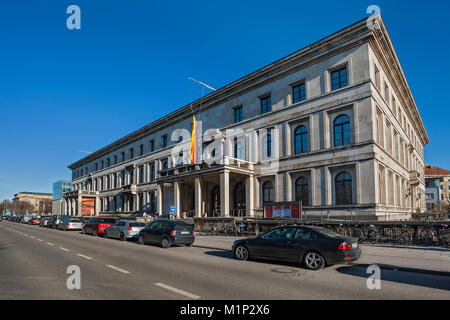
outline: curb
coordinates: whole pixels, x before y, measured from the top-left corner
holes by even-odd
[[[405,272],[425,274],[443,276],[450,277],[450,272],[444,271],[440,271],[424,269],[404,267],[393,266],[384,264],[379,264],[375,263],[371,264],[364,263],[366,264],[359,264],[355,263],[357,264],[347,264],[347,265],[360,267],[364,267],[366,268],[371,265],[376,265],[380,267],[380,269],[392,271],[401,271]],[[216,247],[204,245],[195,245],[194,243],[193,247],[197,247],[200,248],[217,250],[224,251],[231,251],[231,248],[227,249]]]

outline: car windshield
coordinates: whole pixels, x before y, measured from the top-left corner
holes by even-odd
[[[99,223],[105,223],[110,224],[108,223],[114,224],[115,222],[115,220],[113,219],[101,219],[100,218]]]
[[[324,228],[316,227],[311,227],[311,229],[312,229],[319,233],[328,237],[337,239],[338,238],[342,238],[343,236],[343,235],[329,230]]]
[[[68,221],[73,222],[75,222],[78,223],[82,221],[78,219],[71,219]]]

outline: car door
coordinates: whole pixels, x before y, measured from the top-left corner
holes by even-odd
[[[144,230],[145,241],[148,242],[155,242],[156,235],[155,234],[156,230],[159,226],[160,221],[154,221],[147,227]]]
[[[293,260],[297,261],[306,252],[312,249],[316,249],[317,247],[318,236],[314,231],[308,228],[298,227],[295,231],[291,239],[290,238],[287,242],[285,254],[291,258],[288,260]]]
[[[281,227],[273,230],[256,239],[250,246],[250,254],[264,258],[275,259],[282,259],[285,255],[287,240],[290,239],[294,231],[294,227]]]

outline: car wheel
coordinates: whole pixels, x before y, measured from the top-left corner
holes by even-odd
[[[120,239],[121,241],[125,241],[126,239],[124,233],[120,233]]]
[[[144,245],[145,243],[144,238],[141,234],[138,239],[138,243],[141,245]]]
[[[303,264],[307,269],[314,270],[318,270],[324,267],[325,263],[325,261],[322,255],[314,251],[310,251],[305,254],[303,258]]]
[[[239,260],[245,261],[248,260],[249,256],[249,252],[247,248],[243,245],[239,245],[235,248],[234,252],[234,256]]]
[[[170,246],[170,241],[166,238],[165,237],[161,239],[161,247],[164,248],[169,248]]]

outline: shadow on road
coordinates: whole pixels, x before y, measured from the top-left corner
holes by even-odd
[[[410,269],[410,271],[396,271],[394,270],[401,267],[390,265],[381,267],[381,280],[417,286],[450,291],[450,277],[429,274],[425,274],[426,270],[418,269]],[[367,279],[371,274],[366,273],[368,265],[364,264],[355,264],[353,265],[345,265],[336,268],[336,271],[343,274],[365,278]]]

